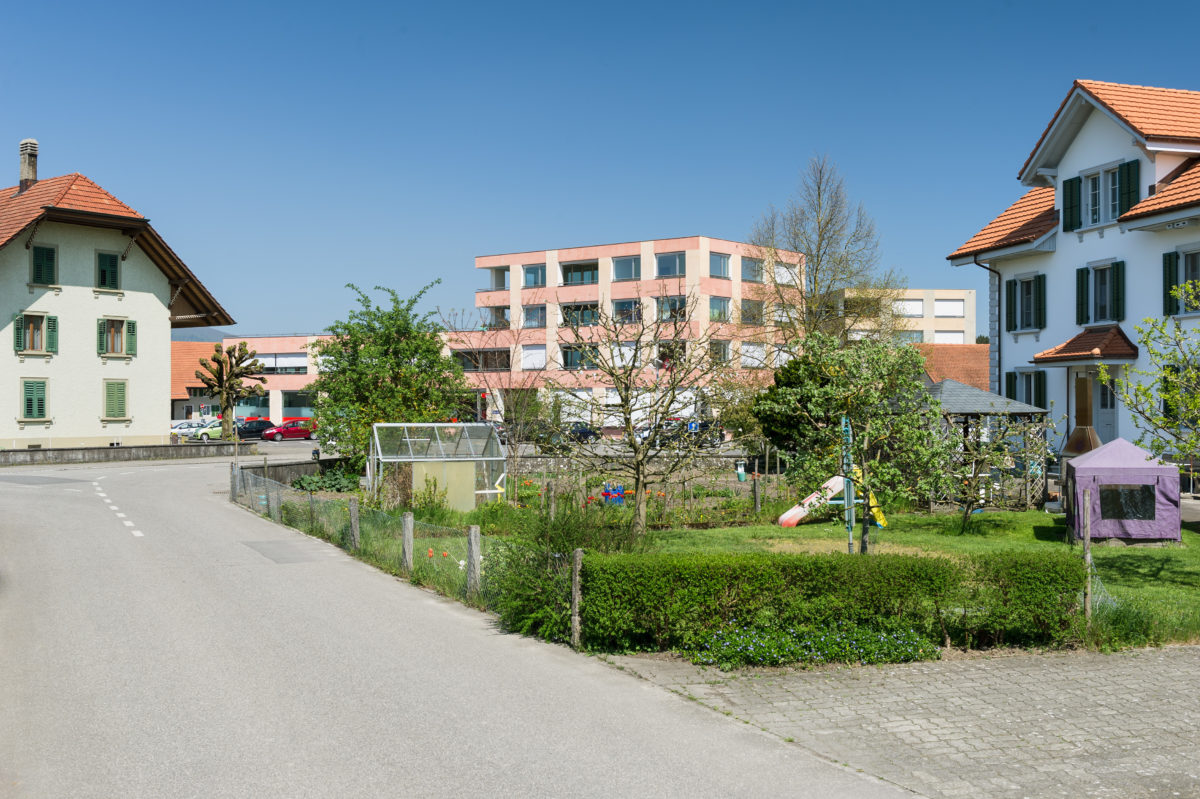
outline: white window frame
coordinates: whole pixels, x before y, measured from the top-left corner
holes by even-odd
[[[1092,228],[1116,222],[1119,215],[1119,201],[1120,197],[1119,174],[1120,161],[1113,161],[1079,172],[1081,180],[1080,201],[1080,213],[1081,229]]]
[[[717,252],[710,252],[710,271],[709,276],[713,278],[724,279],[730,279],[730,267],[731,255]],[[713,271],[713,260],[718,258],[718,262],[722,265],[722,271],[715,273]]]
[[[641,279],[641,260],[640,255],[635,255],[631,256],[616,256],[612,258],[612,282],[629,282],[636,281]],[[632,275],[628,277],[619,277],[617,273],[617,261],[628,261],[632,262]]]
[[[893,301],[893,315],[906,318],[920,318],[924,316],[924,300],[919,298],[917,299],[910,299],[906,298]],[[915,313],[911,312],[914,306],[918,309]]]
[[[1036,278],[1039,273],[1028,273],[1015,276],[1017,291],[1017,326],[1015,332],[1031,331],[1036,330]],[[1029,288],[1029,296],[1027,301],[1023,290],[1027,284]],[[1029,323],[1025,324],[1026,312]]]
[[[1116,321],[1113,314],[1113,261],[1104,261],[1089,265],[1090,271],[1089,279],[1091,324],[1108,323]],[[1106,297],[1105,313],[1101,314],[1101,294],[1100,289],[1102,275],[1104,279]]]
[[[939,299],[935,298],[934,303],[934,314],[935,318],[965,318],[966,314],[965,299],[961,298],[943,298]],[[945,304],[957,305],[959,311],[949,313],[945,312]]]

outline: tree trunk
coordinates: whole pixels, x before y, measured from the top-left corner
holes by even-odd
[[[631,531],[633,540],[641,538],[646,530],[647,501],[644,484],[641,475],[634,475],[634,516]]]

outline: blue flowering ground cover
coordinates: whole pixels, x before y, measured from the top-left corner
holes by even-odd
[[[712,665],[724,670],[749,666],[813,665],[841,663],[853,664],[898,663],[938,659],[941,651],[928,639],[908,628],[880,629],[845,623],[825,628],[799,627],[783,629],[767,629],[734,624],[698,636],[694,643],[683,651],[684,656],[698,665]]]

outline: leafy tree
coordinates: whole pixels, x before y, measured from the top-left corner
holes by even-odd
[[[436,280],[405,300],[395,290],[377,287],[390,302],[377,306],[367,294],[352,283],[346,286],[358,295],[359,308],[351,311],[346,320],[336,322],[326,330],[331,336],[312,345],[321,363],[320,373],[312,385],[317,436],[324,446],[331,446],[348,457],[353,468],[362,469],[367,455],[372,424],[379,422],[441,422],[462,412],[468,392],[459,363],[442,351],[441,326],[434,321],[432,313],[419,314],[415,307]]]
[[[789,471],[807,494],[831,476],[844,475],[842,418],[847,417],[852,431],[851,458],[862,474],[855,480],[857,494],[866,500],[873,492],[886,501],[915,500],[941,485],[951,449],[942,427],[940,408],[923,387],[924,356],[915,347],[897,346],[883,340],[868,339],[843,345],[836,337],[817,332],[802,340],[799,355],[776,372],[774,382],[755,402],[754,412],[771,444],[790,454]],[[868,552],[870,514],[864,501],[860,552]]]
[[[1151,367],[1145,370],[1129,367],[1115,381],[1106,366],[1101,365],[1100,380],[1111,381],[1118,398],[1130,411],[1139,430],[1138,445],[1150,449],[1156,456],[1173,455],[1179,458],[1190,457],[1200,448],[1200,337],[1194,324],[1186,327],[1176,317],[1145,318],[1135,329],[1141,349],[1145,351]],[[1200,309],[1200,281],[1189,281],[1173,288],[1171,294],[1178,308],[1189,310]]]
[[[986,344],[990,343],[990,337],[987,335],[981,334],[976,336],[975,344]]]
[[[233,437],[234,414],[236,401],[251,396],[261,396],[265,393],[262,384],[267,378],[260,376],[264,366],[256,358],[256,351],[248,349],[247,342],[243,341],[223,349],[220,343],[214,344],[214,353],[211,359],[203,358],[199,361],[201,368],[195,371],[196,377],[220,403],[222,423],[222,437],[226,439]],[[246,381],[257,381],[258,385],[248,385]]]

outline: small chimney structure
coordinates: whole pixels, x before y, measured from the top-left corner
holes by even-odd
[[[24,139],[19,144],[19,193],[23,192],[37,182],[37,166],[38,142],[34,139]]]

